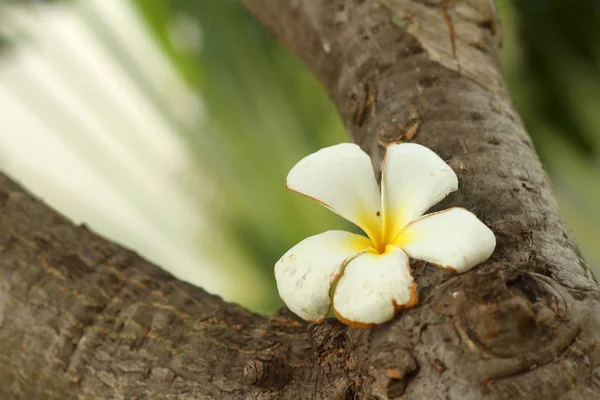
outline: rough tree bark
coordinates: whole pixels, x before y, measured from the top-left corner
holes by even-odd
[[[397,141],[417,141],[435,150],[457,171],[461,188],[438,206],[459,205],[474,211],[497,235],[498,247],[489,261],[461,277],[423,263],[414,263],[421,303],[389,323],[367,330],[348,328],[334,321],[310,327],[283,310],[266,319],[179,281],[134,254],[66,220],[3,176],[0,182],[0,399],[80,398],[141,399],[153,398],[368,399],[600,399],[599,351],[600,309],[598,286],[561,221],[547,178],[508,96],[498,66],[499,29],[490,0],[243,0],[244,4],[313,71],[327,89],[354,140],[366,150],[378,167],[386,144]]]

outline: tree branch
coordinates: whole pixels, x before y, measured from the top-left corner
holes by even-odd
[[[415,268],[422,301],[419,308],[402,314],[392,325],[376,329],[378,339],[398,350],[398,337],[409,337],[409,351],[420,367],[415,376],[411,362],[404,363],[387,356],[370,392],[380,392],[398,379],[384,371],[394,367],[403,381],[410,380],[403,397],[416,399],[444,397],[464,399],[499,398],[565,398],[561,396],[599,397],[597,362],[583,362],[579,357],[599,358],[595,333],[599,326],[597,283],[560,218],[547,177],[506,91],[499,67],[498,47],[501,35],[493,3],[487,0],[434,0],[320,1],[272,2],[268,8],[262,0],[242,0],[249,10],[308,66],[328,90],[354,141],[370,154],[375,168],[379,168],[387,144],[400,141],[416,141],[433,149],[447,161],[459,175],[460,190],[435,207],[462,206],[475,212],[497,234],[498,246],[490,261],[459,278],[425,264]]]
[[[600,398],[600,352],[596,338],[600,327],[600,307],[597,284],[563,225],[545,173],[506,92],[497,63],[499,33],[494,12],[488,0],[334,0],[242,0],[245,5],[313,71],[327,89],[354,140],[370,154],[377,169],[387,144],[398,141],[416,141],[434,149],[458,174],[461,188],[437,207],[462,206],[476,213],[496,234],[499,246],[489,262],[461,276],[413,261],[422,304],[386,324],[367,330],[347,328],[332,320],[317,326],[307,326],[283,310],[267,320],[179,281],[129,251],[101,239],[83,227],[76,227],[5,178],[0,176],[0,349],[0,398],[218,398],[337,399],[360,398],[453,399],[563,399]]]
[[[260,362],[282,362],[280,372],[294,371],[292,364],[299,371],[311,361],[306,326],[283,314],[274,316],[267,320],[176,279],[133,253],[99,238],[84,227],[77,227],[23,191],[5,177],[0,176],[0,344],[2,351],[0,366],[0,397],[30,399],[53,398],[164,398],[175,395],[208,396],[215,398],[236,398],[249,390],[246,381],[274,386],[271,376],[261,378]],[[244,375],[246,363],[252,363],[258,371],[249,370]],[[295,372],[281,377],[290,380]]]

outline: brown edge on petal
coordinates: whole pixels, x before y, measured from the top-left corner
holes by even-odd
[[[329,310],[331,309],[331,305],[328,309],[327,314],[326,312],[325,316],[320,319],[316,320],[310,320],[306,321],[309,322],[311,324],[320,324],[326,320],[327,318],[328,313],[329,315]]]
[[[333,207],[326,203],[316,198],[304,193],[297,190],[291,188],[286,184],[284,187],[285,190],[288,190],[292,192],[297,193],[310,199],[324,206],[335,213],[338,214],[338,213]]]
[[[413,283],[410,290],[411,291],[411,295],[408,302],[404,304],[400,305],[393,298],[392,300],[393,308],[394,306],[395,315],[401,311],[403,311],[414,307],[418,305],[419,299],[416,282],[413,281]]]
[[[329,294],[330,299],[332,304],[333,304],[333,299],[331,294],[331,290],[335,282],[339,282],[342,278],[345,271],[345,267],[352,261],[356,258],[365,253],[370,252],[368,251],[370,250],[366,249],[365,250],[361,250],[354,254],[347,257],[341,264],[340,272],[330,281]]]
[[[334,312],[339,321],[340,321],[346,325],[347,325],[354,328],[362,328],[362,329],[375,327],[373,326],[377,325],[375,323],[371,323],[367,324],[368,323],[362,323],[350,320],[347,319],[341,316],[333,306],[333,308]]]
[[[406,304],[400,305],[394,300],[392,298],[392,304],[394,308],[394,318],[398,312],[415,307],[418,303],[419,299],[416,282],[413,280],[411,287],[411,295],[409,300]],[[350,320],[345,318],[339,314],[335,308],[335,305],[332,298],[332,306],[335,314],[338,319],[343,323],[351,327],[364,329],[367,328],[371,328],[377,325],[377,323],[363,323]],[[397,248],[406,256],[408,260],[409,258],[405,251],[400,248]],[[411,275],[412,277],[412,270],[409,263],[408,267]]]
[[[347,320],[340,316],[335,309],[332,295],[331,290],[333,287],[334,283],[338,282],[342,278],[345,271],[345,268],[349,263],[367,251],[361,251],[356,254],[352,255],[348,257],[343,261],[341,265],[340,272],[330,281],[329,296],[331,304],[328,310],[328,314],[332,307],[337,318],[345,324],[350,326],[367,328],[376,325],[374,324],[368,326],[365,324],[361,324],[365,326],[359,326],[353,325]],[[319,323],[323,322],[327,316],[325,316]]]
[[[394,316],[401,311],[403,311],[414,307],[418,304],[419,300],[419,296],[418,294],[416,281],[414,280],[413,273],[412,269],[410,265],[410,258],[404,250],[400,248],[406,257],[408,261],[408,267],[411,277],[413,277],[413,282],[410,289],[411,294],[408,302],[404,304],[400,305],[392,298],[392,304],[394,308]]]
[[[355,258],[362,254],[365,251],[362,251],[348,257],[341,263],[340,270],[330,281],[329,286],[329,291],[328,295],[330,299],[330,305],[328,309],[326,314],[321,318],[317,320],[308,320],[309,323],[314,324],[320,324],[326,320],[329,313],[333,305],[333,299],[331,294],[331,290],[335,282],[339,281],[343,275],[345,268],[345,266]],[[335,313],[335,308],[334,311]],[[337,312],[336,315],[337,317]]]
[[[406,225],[403,229],[405,229],[410,225],[428,217],[431,216],[448,212],[449,211],[456,209],[463,210],[471,214],[480,221],[481,221],[474,213],[470,211],[463,207],[455,206],[454,207],[450,207],[446,209],[426,214],[423,215],[415,219]],[[447,197],[447,196],[453,192],[451,192],[442,199],[441,201]]]
[[[335,308],[335,305],[333,301],[333,298],[329,297],[331,298],[332,306],[336,318],[344,324],[351,327],[358,328],[371,328],[378,324],[375,323],[363,323],[354,321],[347,319],[340,314],[338,312]],[[344,274],[339,274],[342,275]]]
[[[321,319],[312,321],[307,321],[313,324],[320,324],[326,320],[328,315],[332,308],[333,302],[331,291],[335,282],[339,281],[340,277],[343,275],[344,269],[344,268],[347,263],[347,259],[343,261],[341,265],[340,270],[330,281],[329,286],[328,296],[330,300],[330,304],[328,308],[326,313]]]
[[[425,261],[439,268],[444,269],[450,270],[458,274],[458,272],[454,267],[450,266],[445,266],[441,264],[433,263],[435,262]]]
[[[451,210],[456,209],[462,210],[472,215],[489,229],[492,230],[482,221],[477,216],[477,215],[463,207],[454,206],[456,207],[451,207],[447,209],[427,214],[423,215],[420,217],[412,221],[403,228],[403,230],[408,228],[410,225],[427,217],[447,212]],[[453,267],[448,265],[444,265],[425,260],[421,260],[427,262],[439,268],[450,270],[458,274],[461,274]]]

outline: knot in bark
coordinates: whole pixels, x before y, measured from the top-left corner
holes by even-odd
[[[289,381],[291,377],[291,368],[288,366],[277,361],[257,360],[251,360],[244,367],[244,380],[249,385],[267,389],[272,388],[280,388],[286,385]]]

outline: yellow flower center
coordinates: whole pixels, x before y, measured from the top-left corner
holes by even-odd
[[[404,220],[401,212],[392,212],[382,216],[383,212],[377,212],[375,218],[370,215],[365,215],[361,222],[370,241],[370,246],[375,253],[383,254],[391,250],[388,246],[403,247],[413,240],[412,234],[401,226]]]

